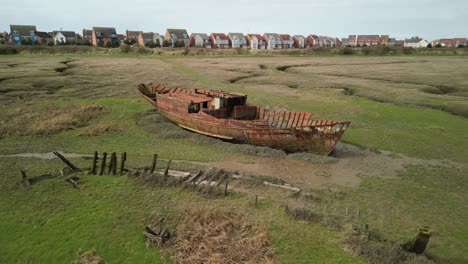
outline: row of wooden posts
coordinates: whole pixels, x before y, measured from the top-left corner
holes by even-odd
[[[94,153],[92,166],[89,172],[90,175],[105,175],[103,174],[112,175],[117,175],[118,160],[117,157],[119,156],[116,152],[112,152],[109,159],[109,164],[107,167],[107,152],[103,152],[100,167],[100,169],[98,167],[99,154],[96,150]],[[123,152],[120,156],[121,156],[119,174],[124,176],[124,173],[129,171],[125,167],[125,163],[127,159],[127,153]],[[149,171],[152,175],[155,172],[158,158],[158,154],[153,154],[152,164],[150,168],[145,168],[145,172]],[[168,174],[169,168],[171,164],[171,160],[169,160],[163,175],[167,176]],[[107,173],[106,171],[107,168]],[[99,169],[99,173],[98,170]]]

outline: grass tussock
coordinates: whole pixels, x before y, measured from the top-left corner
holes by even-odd
[[[97,118],[107,113],[109,111],[102,106],[97,104],[83,105],[75,105],[71,104],[65,105],[57,105],[51,104],[35,108],[20,107],[9,113],[0,116],[0,139],[13,136],[42,135],[40,136],[55,134],[67,130],[75,129],[86,126],[90,120]]]
[[[174,233],[175,235],[173,243],[173,259],[175,263],[276,263],[274,251],[268,233],[263,227],[255,225],[249,222],[243,215],[231,212],[218,211],[211,208],[204,208],[200,209],[186,209],[181,215]]]
[[[364,257],[370,264],[430,264],[435,263],[423,255],[417,255],[406,251],[397,243],[386,241],[377,241],[372,239],[368,239],[366,236],[352,235],[344,241],[345,248],[352,253]]]
[[[107,262],[94,250],[89,250],[91,251],[87,251],[80,253],[80,256],[78,260],[72,262],[72,264],[104,264]]]
[[[87,136],[91,137],[98,136],[104,134],[110,133],[117,132],[121,131],[123,129],[121,127],[111,122],[105,122],[107,123],[102,123],[85,127],[81,133],[80,132],[80,136]]]

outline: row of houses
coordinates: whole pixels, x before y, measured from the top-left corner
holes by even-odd
[[[346,38],[339,39],[333,37],[310,34],[306,38],[302,35],[294,35],[273,33],[255,34],[231,33],[213,33],[209,34],[203,33],[193,33],[189,35],[186,29],[167,29],[164,35],[158,33],[126,30],[126,34],[117,34],[116,29],[112,27],[94,27],[90,29],[83,29],[82,34],[78,34],[73,31],[61,31],[45,32],[37,31],[36,26],[20,25],[10,25],[10,33],[0,33],[0,41],[18,44],[50,44],[54,45],[69,44],[86,44],[96,46],[117,46],[121,43],[173,47],[193,47],[216,48],[220,49],[227,48],[252,49],[283,49],[316,47],[361,46],[375,46],[379,45],[394,46],[401,46],[417,48],[426,47],[430,44],[433,46],[448,47],[468,46],[467,38],[444,39],[436,40],[430,43],[420,37],[414,37],[403,40],[398,40],[387,35],[350,35]]]

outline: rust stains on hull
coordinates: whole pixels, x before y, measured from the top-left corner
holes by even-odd
[[[150,103],[165,117],[179,126],[197,133],[232,141],[282,149],[288,152],[299,152],[304,151],[324,155],[328,155],[339,141],[345,131],[350,126],[350,121],[317,120],[312,117],[312,113],[304,112],[286,112],[274,111],[257,106],[248,105],[246,95],[216,91],[199,90],[191,91],[179,88],[172,89],[159,84],[141,84],[137,87],[146,100]]]

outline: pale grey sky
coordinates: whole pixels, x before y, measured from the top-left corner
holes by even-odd
[[[349,0],[257,0],[253,1],[241,0],[226,1],[220,0],[124,0],[103,1],[77,0],[0,0],[0,31],[9,31],[9,24],[35,24],[39,31],[72,30],[79,32],[84,28],[90,28],[94,26],[109,26],[116,27],[118,33],[124,33],[126,29],[164,33],[166,28],[186,28],[190,33],[197,32],[207,33],[216,32],[262,33],[269,32],[307,35],[312,34],[327,35],[335,37],[345,37],[350,34],[388,34],[393,37],[402,38],[418,35],[428,40],[446,37],[468,37],[468,0],[443,1],[439,0]]]

